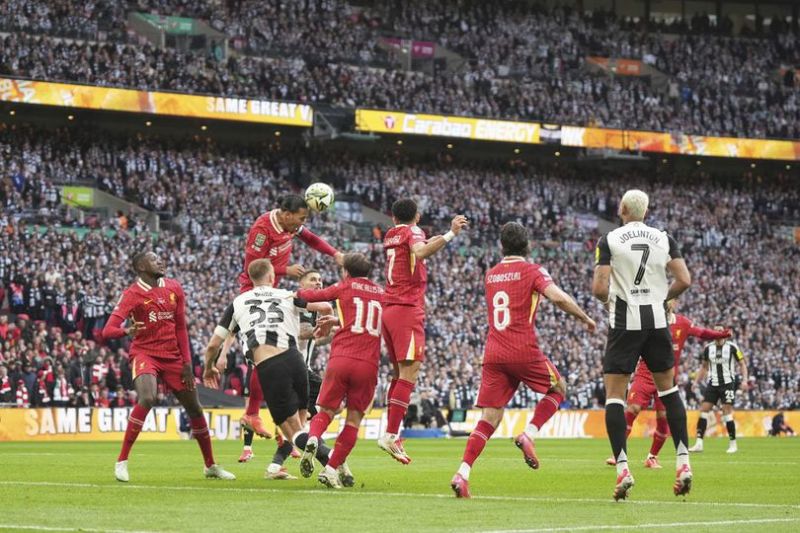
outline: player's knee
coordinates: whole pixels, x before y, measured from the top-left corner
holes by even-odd
[[[157,401],[157,395],[153,392],[147,392],[138,394],[137,399],[137,404],[141,407],[146,409],[150,409],[154,407]]]
[[[639,404],[628,403],[626,406],[626,410],[634,415],[638,415],[639,414],[641,410],[641,406],[637,405]]]
[[[503,414],[503,409],[490,408],[485,408],[482,413],[481,419],[485,421],[491,425],[496,428],[502,420]]]

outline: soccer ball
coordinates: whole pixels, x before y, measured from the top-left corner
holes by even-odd
[[[313,183],[306,189],[304,197],[305,201],[310,209],[317,212],[322,212],[328,209],[334,202],[334,190],[328,185],[321,182]]]

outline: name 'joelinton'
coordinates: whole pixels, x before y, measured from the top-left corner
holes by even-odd
[[[636,238],[645,238],[654,243],[658,243],[660,239],[660,235],[656,234],[656,235],[646,230],[630,230],[621,234],[620,239],[621,244],[626,242],[631,239]]]

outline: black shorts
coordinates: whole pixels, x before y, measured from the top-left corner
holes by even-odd
[[[674,367],[674,356],[672,348],[672,339],[669,328],[665,328],[642,330],[626,330],[609,328],[605,354],[603,361],[603,373],[608,374],[630,374],[634,372],[639,356],[643,359],[651,373],[662,372]]]
[[[311,417],[317,414],[316,406],[323,379],[315,372],[309,369],[308,371],[309,391],[309,399],[308,406],[309,416]]]
[[[279,425],[300,410],[307,408],[309,397],[309,389],[307,369],[302,356],[298,350],[291,348],[284,352],[261,362],[256,367],[266,403],[274,422]]]
[[[732,383],[715,386],[710,384],[707,385],[703,398],[703,402],[708,402],[715,406],[720,400],[723,404],[732,405],[735,400],[735,394],[736,388],[735,383],[731,382]]]

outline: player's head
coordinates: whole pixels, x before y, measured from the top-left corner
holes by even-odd
[[[507,222],[501,229],[500,238],[503,256],[519,256],[526,257],[530,252],[529,237],[526,228],[521,224],[517,222]]]
[[[302,289],[321,289],[323,285],[321,276],[319,271],[311,269],[312,270],[306,270],[304,274],[299,278],[299,284]]]
[[[368,277],[372,269],[372,263],[363,253],[349,253],[344,255],[343,266],[343,270],[347,277],[357,278],[358,277]]]
[[[296,231],[306,222],[308,215],[308,207],[303,197],[295,194],[291,194],[283,196],[279,200],[279,221],[282,227],[287,231],[291,233]]]
[[[248,274],[254,286],[272,286],[274,281],[274,269],[272,263],[267,259],[257,259],[252,261],[248,267]]]
[[[632,189],[625,192],[620,202],[618,214],[624,221],[643,221],[645,217],[649,204],[649,196],[644,192],[637,189]]]
[[[391,208],[393,219],[395,224],[416,224],[419,220],[418,208],[416,202],[409,198],[394,201]]]
[[[150,251],[141,251],[133,255],[131,266],[135,273],[139,276],[146,275],[157,279],[164,276],[166,272],[166,266],[154,252]]]

